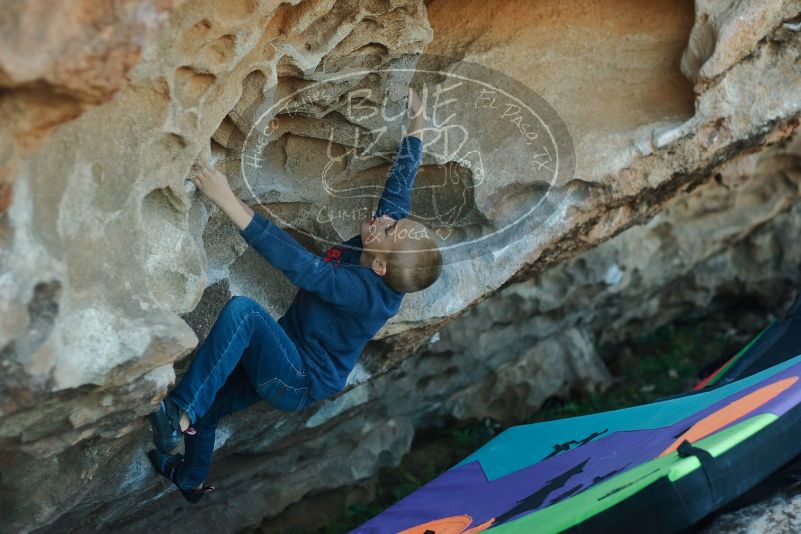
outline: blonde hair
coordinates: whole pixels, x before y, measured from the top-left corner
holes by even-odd
[[[399,292],[409,293],[423,290],[435,283],[442,271],[443,259],[436,240],[428,236],[428,231],[424,236],[413,238],[408,237],[397,241],[397,248],[393,251],[388,253],[386,259],[387,267],[383,279],[390,287]]]

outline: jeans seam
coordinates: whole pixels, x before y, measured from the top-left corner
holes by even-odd
[[[295,392],[302,392],[300,401],[296,407],[291,411],[296,411],[300,409],[302,404],[304,400],[304,396],[308,395],[308,386],[295,387],[285,382],[278,377],[274,377],[258,385],[257,391],[261,397],[260,391],[262,387],[269,383],[274,381],[281,384],[283,387],[291,389]]]
[[[274,331],[272,326],[268,322],[261,314],[257,313],[258,316],[267,324],[268,328],[276,343],[279,347],[283,355],[285,361],[301,378],[305,376],[305,372],[303,372],[297,369],[290,360],[283,346],[283,344],[276,335]]]
[[[192,408],[199,396],[209,378],[212,376],[219,365],[224,360],[223,355],[226,354],[231,345],[238,334],[242,327],[253,314],[258,314],[258,310],[252,310],[245,316],[237,327],[231,339],[226,346],[226,348],[221,352],[217,361],[208,374],[201,385],[197,389],[194,397],[188,406],[194,413],[194,408]],[[192,421],[193,424],[196,421]]]
[[[307,387],[303,387],[303,392],[301,396],[300,400],[297,406],[295,407],[293,411],[299,411],[302,407],[306,397],[308,394],[308,389]]]
[[[257,385],[256,387],[257,393],[260,393],[260,391],[264,386],[273,381],[277,379],[274,377],[270,379]]]
[[[307,386],[303,386],[297,387],[291,385],[280,379],[280,377],[274,377],[262,383],[257,387],[260,388],[272,381],[277,381],[289,388],[295,391],[300,391],[306,389],[308,389]]]

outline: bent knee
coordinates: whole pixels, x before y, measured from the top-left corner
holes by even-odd
[[[262,306],[252,298],[244,295],[236,295],[231,297],[224,307],[223,313],[239,316],[241,317],[254,310],[261,310]]]

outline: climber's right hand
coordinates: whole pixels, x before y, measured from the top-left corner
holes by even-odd
[[[407,135],[417,137],[422,141],[423,139],[423,131],[426,126],[426,122],[425,111],[421,100],[416,91],[411,87],[409,87],[408,96],[408,110],[410,118],[410,122]]]
[[[409,87],[408,94],[408,109],[410,117],[415,117],[421,111],[422,107],[422,103],[420,98],[416,91],[411,87]]]

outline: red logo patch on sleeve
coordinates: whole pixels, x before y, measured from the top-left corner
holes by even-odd
[[[340,258],[343,250],[340,246],[335,246],[328,249],[323,260],[327,262],[334,262],[334,266],[339,266],[340,262]]]

